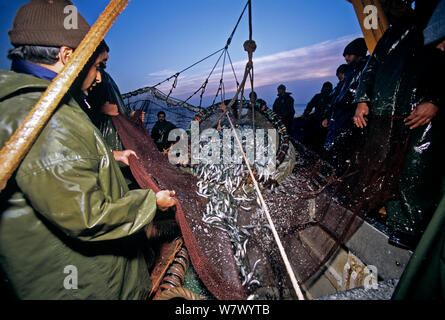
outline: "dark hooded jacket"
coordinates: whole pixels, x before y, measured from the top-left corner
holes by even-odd
[[[349,65],[349,70],[344,79],[342,86],[336,91],[336,95],[332,97],[331,105],[327,114],[329,120],[328,132],[325,143],[325,149],[330,150],[337,141],[339,137],[350,130],[352,126],[352,118],[355,112],[356,106],[354,102],[354,96],[364,69],[369,58],[368,56],[357,61],[353,62]]]
[[[172,143],[170,142],[169,142],[168,138],[170,131],[176,128],[175,125],[170,122],[166,120],[162,122],[157,121],[152,129],[151,136],[159,150],[161,152],[169,148]]]
[[[408,116],[412,111],[414,106],[422,101],[415,89],[418,88],[418,81],[422,68],[421,62],[422,60],[421,54],[422,42],[421,31],[415,26],[404,25],[394,26],[389,29],[379,41],[364,71],[355,95],[355,103],[365,102],[369,103],[371,115],[378,115]]]
[[[398,192],[393,201],[389,201],[385,205],[387,212],[386,223],[392,233],[403,234],[413,240],[420,237],[438,203],[440,194],[439,189],[443,172],[439,154],[441,148],[442,122],[441,112],[427,125],[410,130],[403,124],[403,119],[410,115],[416,106],[423,102],[430,102],[436,105],[439,109],[443,108],[443,92],[433,74],[442,69],[443,59],[433,58],[437,54],[441,53],[437,50],[430,51],[423,48],[422,28],[414,24],[400,24],[389,28],[378,43],[372,56],[363,73],[356,95],[355,103],[366,102],[369,107],[369,116],[375,123],[385,121],[392,121],[392,128],[398,128],[400,134],[407,137],[403,164],[398,182]],[[373,139],[374,131],[377,124],[367,126],[368,139]]]
[[[426,230],[400,280],[393,295],[393,299],[398,300],[437,300],[441,300],[445,299],[445,196],[445,181],[442,181],[442,199],[433,216]],[[445,36],[445,29],[443,28],[445,21],[445,1],[441,0],[427,27],[424,32],[425,40],[425,44],[432,46],[436,43],[443,40]],[[428,78],[434,79],[435,86],[426,85],[427,87],[437,92],[439,90],[445,91],[445,87],[442,81],[436,80],[444,77],[445,71],[443,65],[445,62],[445,55],[437,50],[433,49],[438,57],[430,57],[426,59],[436,65],[432,70],[438,75],[436,76],[432,75]],[[442,64],[438,63],[442,60]]]
[[[324,119],[324,115],[326,114],[326,109],[328,108],[331,97],[332,92],[323,92],[316,94],[311,100],[306,107],[303,114],[305,116],[309,116],[314,108],[315,110],[312,114],[312,116],[316,121],[321,123]]]

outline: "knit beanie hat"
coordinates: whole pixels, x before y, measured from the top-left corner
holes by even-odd
[[[83,17],[79,13],[73,18],[77,18],[77,28],[65,28],[65,20],[70,20],[68,16],[76,11],[70,10],[64,11],[67,6],[74,5],[70,0],[32,0],[18,9],[13,22],[13,28],[8,33],[10,38],[11,44],[15,46],[26,45],[34,45],[56,47],[66,46],[74,49],[78,46],[90,29],[89,25]]]
[[[350,55],[362,56],[362,57],[366,56],[368,49],[364,38],[357,38],[347,45],[344,51],[343,56]]]

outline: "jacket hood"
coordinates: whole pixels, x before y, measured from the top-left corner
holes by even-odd
[[[2,100],[6,97],[20,91],[24,90],[41,91],[45,91],[48,86],[50,82],[49,81],[26,75],[7,70],[0,70],[0,100]]]
[[[0,101],[4,99],[9,96],[14,95],[20,92],[40,92],[44,93],[51,82],[47,80],[42,79],[29,75],[7,70],[0,70]],[[72,93],[72,88],[65,94],[65,95],[61,102],[62,103],[70,105],[77,104],[73,98]]]

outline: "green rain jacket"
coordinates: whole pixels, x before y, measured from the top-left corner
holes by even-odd
[[[14,293],[21,299],[144,299],[151,287],[148,268],[140,245],[145,236],[143,228],[151,223],[156,211],[156,197],[152,190],[135,190],[129,191],[124,178],[101,134],[73,99],[65,99],[53,115],[0,195],[0,265]],[[3,146],[41,96],[50,82],[33,77],[0,69],[0,146]]]

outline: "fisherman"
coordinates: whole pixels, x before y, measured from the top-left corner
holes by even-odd
[[[108,120],[109,116],[105,115],[101,110],[100,106],[107,96],[103,86],[104,80],[101,71],[105,68],[108,57],[108,47],[104,41],[102,41],[93,55],[95,58],[92,68],[84,70],[78,78],[83,78],[81,85],[74,85],[71,90],[73,97],[79,105],[88,116],[95,126],[101,130],[105,140],[113,152],[114,159],[119,162],[119,166],[125,171],[129,171],[127,168],[129,164],[129,157],[133,155],[137,157],[136,153],[132,150],[124,150],[114,127],[110,128],[103,128],[103,123]],[[134,180],[130,172],[125,172],[129,185]],[[100,101],[96,100],[100,97]],[[103,90],[98,90],[99,87]]]
[[[102,133],[106,142],[107,142],[113,151],[122,151],[123,149],[122,143],[112,122],[112,117],[120,114],[129,117],[134,116],[136,112],[126,106],[122,98],[119,88],[109,73],[105,71],[109,57],[110,48],[105,44],[104,44],[102,53],[99,54],[103,56],[100,67],[97,71],[97,79],[94,86],[89,93],[87,99],[93,109],[97,109],[97,124],[95,123]],[[142,112],[139,119],[144,123],[145,117],[145,112]]]
[[[170,131],[176,128],[176,126],[170,122],[166,120],[166,115],[164,111],[160,111],[157,115],[158,119],[153,128],[151,134],[151,136],[157,147],[159,151],[163,152],[165,154],[174,142],[169,142],[168,138]]]
[[[354,118],[355,126],[362,128],[367,127],[368,139],[375,139],[381,132],[384,121],[393,121],[387,130],[392,130],[395,134],[405,136],[407,141],[396,196],[390,201],[386,202],[386,223],[390,230],[389,243],[410,250],[415,248],[440,199],[440,186],[443,175],[440,153],[442,137],[443,118],[438,113],[443,104],[442,89],[438,86],[437,79],[430,75],[438,68],[437,62],[431,63],[437,54],[424,49],[422,32],[438,1],[416,2],[415,16],[413,16],[411,10],[408,6],[405,15],[388,29],[379,41],[367,66],[363,73],[354,103],[358,104]],[[391,131],[384,133],[389,137]]]
[[[393,295],[392,299],[397,300],[417,299],[418,300],[443,300],[445,297],[445,284],[443,280],[445,276],[445,251],[443,250],[445,246],[445,197],[442,195],[442,199],[422,238],[397,285]],[[434,78],[435,85],[443,87],[443,82],[437,81],[437,79],[443,78],[445,73],[445,0],[441,0],[436,9],[427,27],[424,31],[424,43],[428,51],[432,49],[435,55],[432,60],[436,67],[433,71],[438,76]]]
[[[267,103],[262,99],[258,99],[257,97],[257,93],[254,91],[252,91],[249,95],[249,101],[253,104],[259,103],[260,107],[267,106]]]
[[[342,89],[344,82],[345,76],[348,72],[349,68],[347,64],[343,64],[338,67],[336,71],[336,75],[338,79],[338,82],[336,86],[332,91],[330,96],[330,100],[328,106],[326,107],[324,115],[323,114],[324,119],[322,122],[322,127],[327,128],[332,115],[332,105],[335,100],[339,94],[341,89]]]
[[[341,136],[342,140],[336,148],[343,149],[344,145],[348,143],[343,140],[348,136],[351,135],[352,121],[356,106],[353,102],[354,96],[354,92],[358,85],[361,74],[368,60],[367,52],[368,50],[364,38],[357,38],[350,43],[345,47],[343,55],[348,65],[348,71],[345,75],[343,84],[331,107],[331,117],[328,126],[328,131],[324,147],[327,151],[331,150]]]
[[[293,123],[292,133],[293,137],[313,150],[319,152],[321,149],[326,136],[326,129],[322,125],[326,111],[326,108],[328,108],[331,97],[333,86],[331,82],[325,82],[322,87],[320,93],[315,94],[311,100],[307,105],[302,116],[298,119],[295,119]]]
[[[118,163],[126,179],[130,189],[140,188],[129,167],[129,158],[132,154],[137,157],[136,153],[132,150],[127,150],[124,148],[118,133],[111,118],[120,114],[127,117],[133,116],[135,112],[128,108],[123,101],[120,91],[117,85],[110,75],[105,71],[109,57],[110,48],[103,40],[97,49],[98,54],[96,60],[96,71],[92,70],[92,74],[86,77],[82,84],[80,93],[74,96],[82,98],[76,99],[79,104],[90,117],[92,121],[102,134],[104,139],[113,152],[114,158]],[[146,114],[142,112],[139,119],[143,122]],[[94,76],[94,72],[96,74],[95,79],[91,82]]]
[[[171,220],[160,222],[154,220],[157,209],[165,211],[174,205],[173,192],[163,191],[156,194],[151,190],[135,190],[129,191],[121,172],[101,134],[71,96],[67,94],[49,120],[0,195],[0,266],[13,294],[21,299],[145,299],[151,288],[149,269],[153,259],[146,248],[147,237],[174,236],[179,231],[175,222]],[[10,41],[15,48],[10,55],[12,59],[12,71],[0,70],[0,147],[6,143],[49,85],[51,80],[63,69],[90,28],[84,18],[78,14],[78,29],[65,29],[64,24],[64,8],[72,3],[67,0],[32,0],[20,8],[16,14],[12,28],[9,32]],[[86,72],[95,71],[96,65],[86,66]]]
[[[292,93],[286,92],[286,86],[282,84],[277,87],[278,96],[273,105],[273,110],[276,114],[280,116],[284,124],[288,130],[290,130],[295,113],[294,104],[294,100],[291,96]]]
[[[306,118],[311,117],[318,121],[322,122],[321,121],[328,103],[329,97],[332,94],[333,86],[331,82],[325,82],[322,87],[320,93],[316,94],[311,100],[304,111],[303,116]],[[315,111],[312,113],[313,109]]]

